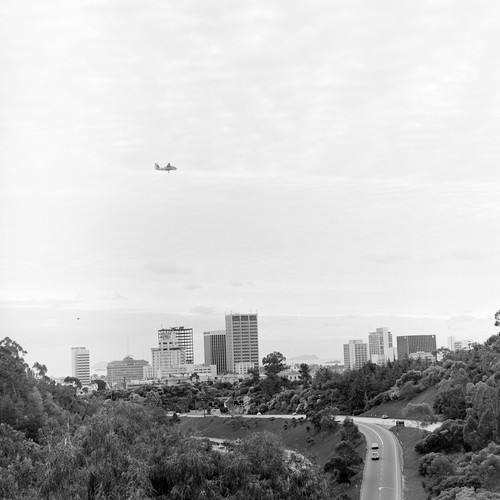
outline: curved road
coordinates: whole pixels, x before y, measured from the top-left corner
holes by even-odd
[[[399,442],[394,434],[387,429],[377,424],[364,422],[362,418],[354,418],[355,423],[357,424],[360,431],[365,435],[367,443],[367,453],[365,464],[360,500],[399,500],[403,499],[402,490],[401,454]],[[377,451],[380,456],[380,460],[371,460],[372,451]],[[372,443],[378,443],[379,447],[377,450],[371,450]]]

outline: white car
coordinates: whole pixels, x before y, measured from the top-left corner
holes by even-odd
[[[371,459],[374,460],[379,460],[380,457],[378,452],[372,452],[372,454]]]
[[[371,448],[372,449],[378,449],[379,447],[378,443],[372,443]]]

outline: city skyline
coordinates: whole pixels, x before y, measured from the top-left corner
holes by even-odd
[[[155,332],[163,325],[193,327],[196,359],[201,361],[202,331],[223,328],[220,318],[230,311],[259,313],[259,357],[278,349],[287,357],[323,353],[341,360],[343,343],[386,325],[394,335],[435,334],[441,346],[449,335],[481,342],[497,332],[493,320],[500,298],[500,202],[500,142],[500,71],[495,63],[500,34],[497,28],[500,3],[490,0],[474,4],[460,0],[376,3],[369,0],[271,3],[260,0],[245,2],[133,2],[91,4],[84,0],[48,2],[5,0],[0,8],[1,78],[0,157],[0,330],[28,350],[28,362],[43,361],[52,374],[68,373],[67,351],[71,345],[87,345],[97,360],[123,359],[128,352],[145,360]],[[153,168],[170,162],[177,170],[167,173]]]
[[[300,344],[302,346],[293,350],[287,349],[282,349],[278,346],[268,345],[268,349],[259,353],[259,365],[263,357],[276,350],[284,354],[290,364],[294,358],[306,358],[310,356],[318,357],[307,362],[314,364],[332,361],[339,361],[343,363],[345,356],[344,345],[350,341],[361,339],[367,346],[367,359],[369,359],[369,339],[374,330],[379,331],[388,327],[378,327],[366,326],[367,327],[349,328],[353,336],[342,339],[342,343],[327,352],[323,351],[314,352]],[[95,349],[99,356],[91,356],[90,367],[113,361],[120,361],[126,356],[131,356],[134,360],[144,359],[151,363],[152,359],[151,352],[151,346],[147,343],[157,339],[159,331],[175,331],[175,327],[166,327],[162,324],[160,329],[154,331],[154,335],[149,337],[142,346],[138,346],[138,339],[133,339],[132,344],[136,346],[134,350],[129,348],[130,339],[127,339],[127,347],[126,354],[107,357],[102,353],[106,352],[97,343]],[[444,330],[440,336],[424,328],[414,329],[412,334],[407,331],[394,334],[391,328],[387,328],[392,332],[394,349],[396,352],[396,337],[436,336],[436,347],[448,347],[449,337],[449,330]],[[193,363],[202,364],[206,360],[205,351],[206,346],[205,337],[207,333],[220,333],[226,331],[221,329],[214,329],[210,332],[193,328],[195,358]],[[479,335],[474,338],[454,335],[456,342],[483,342],[491,335],[487,334],[483,339]],[[67,376],[64,372],[55,373],[48,365],[49,374],[53,376]],[[35,358],[27,353],[30,360]],[[288,342],[283,340],[282,346]],[[191,326],[181,327],[191,329]]]

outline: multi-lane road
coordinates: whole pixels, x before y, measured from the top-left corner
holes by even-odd
[[[360,430],[365,436],[367,444],[367,452],[361,490],[360,500],[402,500],[402,494],[401,448],[395,435],[382,425],[373,423],[366,423],[362,418],[354,418],[355,422]],[[371,458],[374,451],[378,452],[380,458],[376,461]],[[373,443],[377,443],[378,449],[371,449]]]

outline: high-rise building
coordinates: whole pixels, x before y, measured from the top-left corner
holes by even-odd
[[[90,353],[88,349],[84,347],[71,347],[72,371],[72,376],[76,378],[84,385],[90,385]]]
[[[211,331],[204,332],[204,365],[217,365],[217,375],[219,375],[227,372],[227,363],[226,340],[226,330],[217,330]]]
[[[447,339],[447,348],[451,351],[455,351],[455,337],[453,336],[448,336]]]
[[[158,332],[158,338],[160,344],[162,337],[170,339],[173,336],[170,334],[175,334],[176,339],[178,347],[184,349],[184,359],[183,363],[190,364],[194,364],[194,355],[193,332],[193,328],[185,328],[182,326],[178,327],[174,327],[167,329],[160,329]]]
[[[436,351],[436,335],[414,335],[410,336],[397,336],[397,356],[400,361],[406,356],[410,356],[415,357],[415,355],[422,353],[420,357],[429,357],[427,355]]]
[[[371,361],[377,364],[384,364],[395,359],[395,350],[393,346],[393,342],[392,333],[388,331],[388,328],[377,328],[375,332],[369,333],[369,352]]]
[[[180,346],[176,332],[172,329],[162,329],[158,331],[158,348],[151,348],[152,354],[152,371],[157,378],[162,378],[164,373],[170,373],[172,367],[175,367],[186,364],[186,349]]]
[[[143,367],[150,364],[144,360],[134,360],[132,357],[128,356],[122,360],[109,362],[107,366],[107,380],[110,387],[118,386],[125,388],[127,383],[133,380],[139,380],[143,378]]]
[[[343,345],[344,351],[344,365],[346,369],[357,369],[361,367],[368,362],[368,345],[362,340],[349,340],[348,343]]]
[[[226,358],[228,371],[235,373],[247,372],[248,368],[259,367],[258,325],[257,314],[226,314]]]
[[[470,344],[471,343],[463,340],[459,341],[455,340],[455,336],[448,336],[447,340],[448,342],[448,346],[447,346],[450,351],[458,351],[466,349]]]

